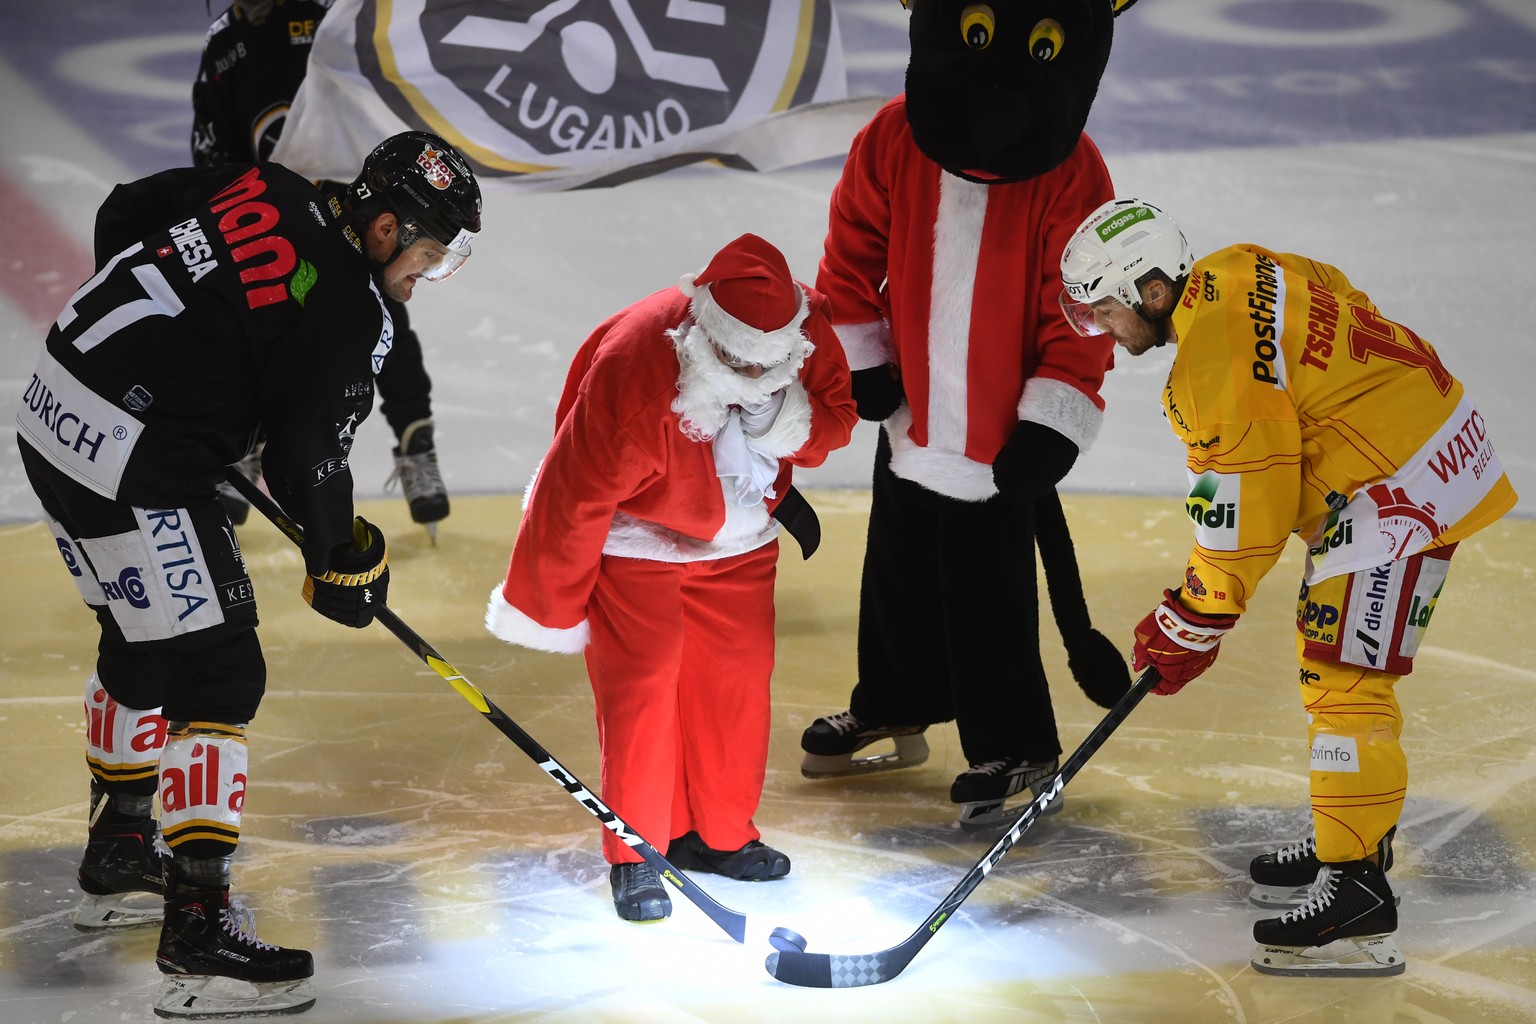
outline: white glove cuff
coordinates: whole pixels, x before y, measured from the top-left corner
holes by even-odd
[[[1230,624],[1217,627],[1202,626],[1191,622],[1179,614],[1178,610],[1164,602],[1157,609],[1155,620],[1161,631],[1178,645],[1191,651],[1204,652],[1215,648],[1222,638],[1231,628]]]

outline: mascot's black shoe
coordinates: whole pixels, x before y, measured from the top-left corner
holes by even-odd
[[[926,725],[877,725],[864,722],[848,711],[817,718],[802,734],[802,749],[806,752],[801,765],[802,776],[813,779],[829,778],[892,770],[920,765],[928,759],[929,749],[923,734]],[[867,746],[884,739],[893,739],[895,752],[878,753],[856,758],[852,756]]]
[[[717,874],[743,881],[767,881],[782,878],[789,873],[791,865],[788,856],[756,840],[749,841],[738,850],[730,851],[716,850],[705,845],[698,833],[691,831],[672,841],[667,850],[667,859],[679,868]]]

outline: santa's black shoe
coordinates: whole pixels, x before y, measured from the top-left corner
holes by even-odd
[[[610,883],[614,904],[619,917],[628,921],[643,923],[663,920],[670,916],[672,907],[670,899],[656,870],[648,862],[615,864],[610,868]]]
[[[1058,771],[1058,761],[1032,762],[1017,758],[999,758],[972,764],[953,781],[950,794],[951,802],[961,805],[958,822],[963,828],[974,829],[986,828],[1002,823],[1006,817],[1005,804],[1009,798],[1028,790],[1031,798],[1038,797]],[[1060,810],[1063,798],[1058,794],[1046,806],[1042,813],[1049,814]]]
[[[802,749],[806,752],[800,769],[806,778],[819,779],[864,774],[917,766],[925,762],[930,751],[923,735],[926,725],[883,725],[867,723],[854,716],[850,710],[836,714],[817,718],[802,734]],[[853,758],[854,754],[872,744],[885,739],[894,740],[895,750]]]
[[[1326,976],[1352,974],[1372,976],[1401,974],[1406,964],[1393,936],[1397,926],[1396,900],[1382,869],[1370,861],[1361,860],[1322,865],[1305,903],[1277,917],[1256,922],[1252,932],[1260,947],[1250,961],[1256,972],[1275,975]]]
[[[1315,838],[1309,837],[1270,853],[1262,854],[1252,859],[1249,866],[1250,877],[1254,883],[1249,894],[1249,900],[1260,907],[1298,906],[1305,902],[1322,864],[1317,857]],[[1394,825],[1377,845],[1378,860],[1384,872],[1391,870],[1393,863],[1393,840],[1396,829]]]
[[[717,850],[705,845],[697,832],[691,831],[672,841],[668,848],[667,859],[679,868],[716,874],[744,881],[764,881],[782,879],[790,872],[791,864],[787,855],[757,840],[752,840],[735,850]]]
[[[254,914],[239,901],[230,899],[228,886],[178,882],[176,860],[167,864],[168,890],[156,962],[165,979],[153,1010],[161,1017],[208,1019],[300,1013],[315,1005],[308,983],[314,972],[313,957],[308,951],[271,945],[257,938]]]

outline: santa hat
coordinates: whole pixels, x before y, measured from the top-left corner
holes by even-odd
[[[807,298],[791,275],[785,258],[777,248],[755,234],[743,234],[720,250],[701,273],[683,275],[679,287],[692,301],[693,318],[715,344],[732,359],[763,366],[773,366],[802,355],[806,341],[801,326],[807,314]]]

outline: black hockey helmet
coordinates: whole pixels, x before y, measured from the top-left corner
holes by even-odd
[[[365,223],[387,208],[400,219],[399,251],[403,251],[425,235],[447,248],[451,255],[439,273],[424,275],[432,280],[447,276],[469,257],[471,236],[481,228],[481,192],[472,170],[460,154],[440,136],[424,131],[407,131],[384,140],[366,158],[361,172],[348,188],[348,201],[358,218]]]

